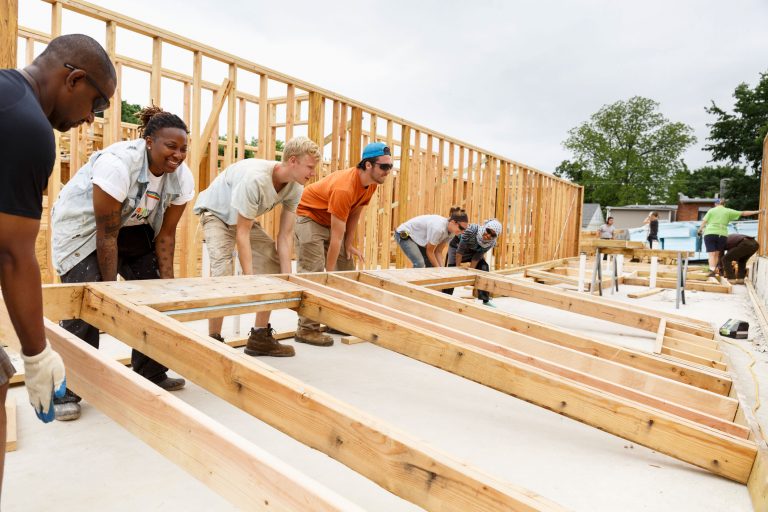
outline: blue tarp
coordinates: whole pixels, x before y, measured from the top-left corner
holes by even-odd
[[[704,249],[703,244],[697,234],[701,221],[685,221],[683,222],[659,223],[658,235],[661,249],[670,250],[693,251],[697,254],[691,259],[706,259],[707,255]],[[749,221],[737,221],[729,224],[729,233],[740,233],[751,236],[757,237],[758,227],[758,221],[751,220]],[[629,241],[646,241],[648,234],[648,226],[628,229]]]

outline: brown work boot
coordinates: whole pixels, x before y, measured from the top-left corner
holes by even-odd
[[[295,351],[292,346],[279,343],[273,336],[275,331],[271,327],[269,323],[266,328],[252,328],[246,345],[245,352],[247,355],[256,356],[291,357],[295,355]]]
[[[333,345],[334,341],[332,337],[321,332],[314,330],[303,328],[298,328],[295,334],[295,341],[298,342],[316,346],[329,346]]]

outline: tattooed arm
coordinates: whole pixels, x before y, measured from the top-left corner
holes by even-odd
[[[169,279],[174,277],[174,269],[173,265],[174,259],[176,230],[178,223],[182,216],[186,205],[171,205],[165,212],[161,228],[155,240],[155,249],[158,263],[160,279]]]
[[[114,281],[117,277],[117,263],[118,259],[117,242],[118,233],[121,227],[121,203],[102,190],[98,185],[93,185],[93,198],[96,227],[97,260],[103,281]]]

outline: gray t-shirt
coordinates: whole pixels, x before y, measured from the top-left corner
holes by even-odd
[[[614,225],[604,224],[598,230],[600,239],[614,239]]]
[[[287,183],[278,194],[275,189],[272,180],[273,171],[278,162],[258,159],[244,159],[230,166],[218,175],[208,188],[200,193],[193,210],[198,215],[206,211],[210,212],[228,225],[236,225],[238,213],[248,219],[254,219],[270,211],[279,204],[291,212],[295,212],[300,200],[304,187],[294,182]]]

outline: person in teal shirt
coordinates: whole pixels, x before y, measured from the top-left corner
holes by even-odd
[[[710,273],[709,274],[710,278],[715,276],[720,257],[725,250],[728,233],[728,224],[740,218],[760,214],[765,210],[749,211],[739,211],[731,209],[725,207],[725,201],[722,197],[715,200],[715,206],[707,212],[698,230],[699,235],[704,235],[704,241],[707,253]]]

